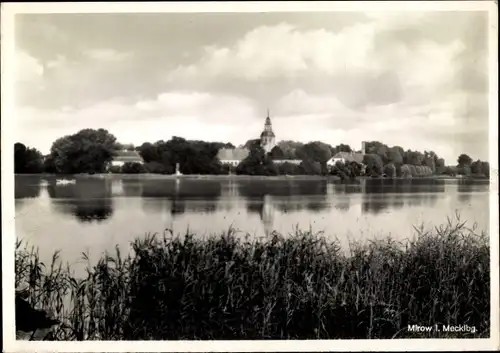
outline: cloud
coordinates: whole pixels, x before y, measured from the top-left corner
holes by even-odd
[[[45,65],[47,69],[56,69],[61,68],[68,64],[67,58],[65,56],[58,54],[55,59],[54,59],[47,61],[46,65]]]
[[[353,148],[358,148],[362,140],[376,140],[391,145],[398,145],[408,149],[421,150],[425,140],[425,149],[434,151],[452,163],[459,154],[467,151],[466,146],[470,146],[469,152],[480,158],[487,158],[488,150],[487,138],[488,134],[488,120],[487,107],[483,94],[454,93],[437,97],[424,104],[415,105],[407,102],[400,102],[383,105],[370,106],[361,111],[347,107],[330,94],[313,94],[300,90],[295,90],[284,96],[278,102],[276,110],[278,114],[273,121],[279,139],[298,139],[305,142],[317,139],[333,145],[344,143],[350,144]],[[473,141],[484,141],[480,144]]]
[[[57,138],[68,134],[72,134],[83,128],[105,128],[116,135],[120,141],[139,144],[146,141],[154,141],[162,139],[169,139],[172,135],[180,136],[190,139],[204,139],[218,141],[232,141],[252,138],[248,122],[255,119],[255,113],[251,100],[235,96],[219,96],[204,92],[165,92],[160,94],[154,99],[129,102],[120,99],[104,101],[84,107],[76,107],[66,106],[56,110],[29,107],[18,109],[17,136],[22,141],[30,141],[29,144],[40,148],[44,153],[48,152],[53,141]],[[255,134],[260,133],[261,124],[254,125]],[[44,134],[39,134],[40,129],[44,129]]]
[[[231,47],[207,46],[203,57],[195,65],[180,66],[172,75],[207,75],[213,77],[230,75],[250,80],[254,80],[271,77],[286,77],[314,72],[330,75],[347,72],[381,73],[396,64],[406,78],[411,78],[415,81],[422,80],[421,71],[410,70],[411,64],[428,65],[432,61],[439,65],[432,70],[440,74],[444,63],[450,64],[450,58],[458,54],[464,45],[458,41],[443,47],[429,40],[411,48],[401,43],[396,43],[390,48],[379,48],[375,46],[375,40],[378,33],[389,26],[385,23],[370,22],[351,25],[338,32],[323,29],[301,30],[290,24],[284,23],[274,26],[262,26],[249,32]]]
[[[346,28],[339,34],[322,29],[300,31],[293,25],[285,23],[274,26],[262,26],[249,32],[231,47],[206,46],[204,55],[197,64],[186,66],[180,66],[173,74],[172,78],[193,75],[206,75],[212,77],[229,75],[248,80],[259,80],[264,78],[300,75],[312,70],[316,70],[324,73],[331,74],[341,70],[371,69],[367,63],[367,56],[370,52],[373,33],[366,25],[356,25]],[[343,53],[341,58],[337,53]]]
[[[35,58],[31,56],[27,53],[23,51],[18,51],[16,54],[16,78],[18,82],[27,83],[32,83],[41,79],[44,73],[44,68],[42,64]]]
[[[258,137],[263,127],[265,113],[255,109],[255,102],[244,97],[192,91],[172,91],[159,94],[153,99],[146,99],[129,102],[120,99],[105,101],[83,107],[63,107],[57,111],[34,108],[20,109],[17,134],[19,141],[26,141],[47,153],[52,142],[57,138],[84,128],[106,128],[122,142],[140,144],[145,141],[165,140],[175,135],[191,139],[231,142],[239,146],[249,139]],[[370,107],[361,112],[345,106],[333,96],[327,94],[315,95],[299,89],[284,95],[271,113],[273,125],[278,140],[321,141],[334,145],[341,143],[349,144],[358,149],[362,140],[378,140],[390,145],[399,145],[405,148],[421,150],[424,140],[426,149],[433,150],[450,162],[454,161],[456,156],[465,151],[464,146],[473,143],[476,155],[483,159],[487,154],[487,144],[474,144],[474,140],[487,138],[488,130],[486,124],[464,124],[462,120],[467,111],[467,104],[458,104],[464,97],[459,95],[450,95],[438,103],[431,102],[428,106],[415,106],[404,103],[398,103]]]
[[[212,82],[216,86],[218,82],[228,81],[241,82],[241,85],[258,84],[281,80],[283,86],[289,83],[296,88],[322,85],[322,90],[332,92],[344,105],[363,110],[367,105],[388,104],[407,99],[425,101],[428,97],[457,88],[457,74],[463,70],[463,63],[460,59],[464,54],[466,47],[462,40],[456,37],[444,43],[439,43],[417,33],[409,36],[411,40],[387,34],[416,28],[425,24],[423,14],[404,21],[399,17],[377,14],[372,21],[355,23],[338,31],[323,29],[300,29],[293,25],[284,22],[274,26],[261,26],[249,32],[231,46],[207,46],[200,60],[190,65],[181,65],[167,75],[167,83],[172,84],[187,82]],[[378,39],[382,35],[386,40]]]
[[[103,49],[92,49],[85,52],[86,56],[93,60],[105,62],[112,62],[121,61],[126,58],[130,57],[133,54],[127,53],[119,52],[109,48]]]
[[[28,115],[23,121],[23,134],[32,134],[33,141],[40,141],[40,148],[47,146],[57,137],[85,127],[106,127],[124,141],[139,143],[176,135],[209,140],[228,140],[238,145],[260,134],[267,106],[270,110],[278,139],[319,140],[332,144],[348,143],[355,147],[367,139],[414,149],[431,148],[452,162],[462,151],[484,159],[487,155],[488,127],[487,17],[479,12],[391,13],[378,12],[352,18],[345,14],[299,14],[274,14],[258,21],[249,14],[203,15],[203,22],[173,14],[147,18],[131,16],[96,17],[92,29],[83,29],[88,17],[47,17],[45,21],[56,24],[50,28],[66,35],[66,41],[25,42],[23,49],[31,55],[32,78],[39,76],[46,89],[28,94],[30,85],[24,85],[21,106]],[[33,126],[48,133],[35,135]],[[119,34],[110,30],[112,24],[121,30]],[[343,25],[328,25],[340,18]],[[164,22],[176,30],[167,31]],[[36,65],[43,65],[41,74]]]

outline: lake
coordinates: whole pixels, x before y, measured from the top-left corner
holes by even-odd
[[[423,224],[428,227],[443,224],[458,211],[463,221],[467,220],[471,227],[476,222],[478,231],[489,229],[489,181],[429,179],[397,180],[363,180],[346,183],[322,180],[286,180],[225,178],[187,179],[158,178],[154,179],[134,176],[108,178],[78,177],[75,184],[55,185],[55,177],[15,176],[16,236],[39,247],[42,261],[49,261],[54,251],[60,248],[62,258],[72,264],[80,261],[82,252],[88,251],[92,260],[96,259],[105,251],[114,251],[116,244],[125,250],[135,237],[171,229],[176,233],[184,233],[188,229],[199,236],[219,233],[232,227],[260,238],[275,230],[285,234],[292,232],[295,226],[306,230],[312,227],[313,231],[324,231],[326,235],[338,238],[344,246],[351,240],[363,240],[390,235],[394,238],[402,240],[415,234],[413,225]]]

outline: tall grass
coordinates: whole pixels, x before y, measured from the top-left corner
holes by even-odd
[[[56,253],[50,266],[41,263],[36,250],[19,242],[16,251],[16,286],[26,286],[29,291],[29,300],[35,307],[47,310],[62,322],[46,339],[59,340],[73,340],[262,339],[298,339],[448,337],[489,337],[490,292],[488,236],[477,234],[463,222],[447,220],[449,224],[429,231],[418,229],[415,239],[400,243],[390,240],[352,244],[346,253],[337,242],[328,240],[321,234],[299,231],[285,237],[275,233],[263,240],[238,236],[233,230],[201,240],[190,233],[178,238],[169,232],[147,236],[132,243],[132,255],[122,256],[118,247],[115,254],[103,256],[95,266],[88,263],[86,278],[75,278],[69,267],[63,267]],[[426,325],[447,324],[475,326],[475,333],[458,332],[411,333],[407,329],[411,324]]]

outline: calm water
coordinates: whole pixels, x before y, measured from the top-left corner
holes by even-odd
[[[56,185],[53,178],[46,186],[39,176],[16,176],[15,190],[16,206],[16,236],[40,247],[40,255],[44,261],[50,259],[54,250],[61,249],[63,258],[71,263],[77,262],[83,251],[89,251],[93,260],[106,250],[111,252],[117,244],[124,248],[136,237],[149,232],[161,232],[168,227],[179,233],[185,232],[187,228],[199,235],[222,232],[231,226],[257,236],[264,236],[273,230],[289,234],[297,224],[300,228],[322,231],[346,243],[350,239],[360,240],[388,235],[402,239],[414,235],[413,225],[424,224],[428,226],[444,224],[447,216],[452,216],[459,210],[462,220],[477,224],[479,230],[487,230],[489,222],[489,183],[485,181],[429,180],[370,180],[347,184],[313,180],[188,180],[148,180],[140,178],[113,180],[78,178],[75,185]]]

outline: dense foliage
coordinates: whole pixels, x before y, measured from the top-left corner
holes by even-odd
[[[100,173],[105,172],[108,163],[112,160],[114,152],[119,148],[116,142],[116,137],[104,129],[84,129],[75,134],[62,137],[58,139],[53,143],[48,159],[51,162],[49,167],[58,173],[68,174],[83,173]]]
[[[30,148],[21,143],[15,143],[14,148],[14,172],[17,174],[28,173],[39,173],[43,172],[44,168],[43,156],[42,156],[41,152],[34,148]]]
[[[16,250],[16,287],[27,288],[29,302],[36,307],[51,312],[62,322],[46,339],[53,340],[152,340],[245,339],[454,338],[490,337],[490,253],[488,237],[474,232],[461,221],[426,231],[420,230],[416,239],[401,244],[389,238],[361,244],[352,243],[349,249],[344,249],[335,241],[314,233],[299,231],[285,237],[275,233],[268,238],[258,239],[243,238],[231,230],[224,235],[201,238],[188,234],[180,238],[168,233],[136,240],[132,245],[134,251],[124,257],[117,247],[116,255],[106,254],[95,264],[84,254],[87,270],[81,278],[77,277],[54,256],[52,266],[43,266],[35,250],[18,246]],[[476,332],[408,332],[408,325],[416,324],[425,326],[444,325],[466,325],[475,327]]]
[[[15,144],[15,173],[62,173],[66,174],[111,172],[116,173],[144,173],[173,174],[178,163],[182,174],[227,174],[231,173],[250,175],[336,175],[343,179],[350,179],[365,175],[373,177],[420,177],[440,174],[453,176],[457,175],[489,177],[489,163],[481,160],[474,161],[467,154],[461,154],[457,160],[457,165],[446,166],[445,161],[432,151],[420,151],[405,150],[399,146],[390,147],[378,141],[366,142],[362,163],[349,161],[345,164],[327,165],[328,161],[339,152],[356,153],[350,146],[343,144],[334,146],[318,141],[305,143],[294,141],[281,141],[267,154],[260,148],[260,139],[252,139],[239,147],[249,149],[249,155],[236,167],[222,164],[217,155],[221,148],[232,149],[236,147],[230,143],[187,140],[181,137],[172,137],[169,141],[145,142],[139,146],[118,143],[113,135],[104,129],[84,129],[73,135],[64,136],[53,143],[50,154],[44,157],[39,151],[19,143]],[[109,164],[117,150],[137,151],[144,160],[144,164],[133,163],[118,167]],[[275,163],[276,160],[294,160],[300,162]]]

